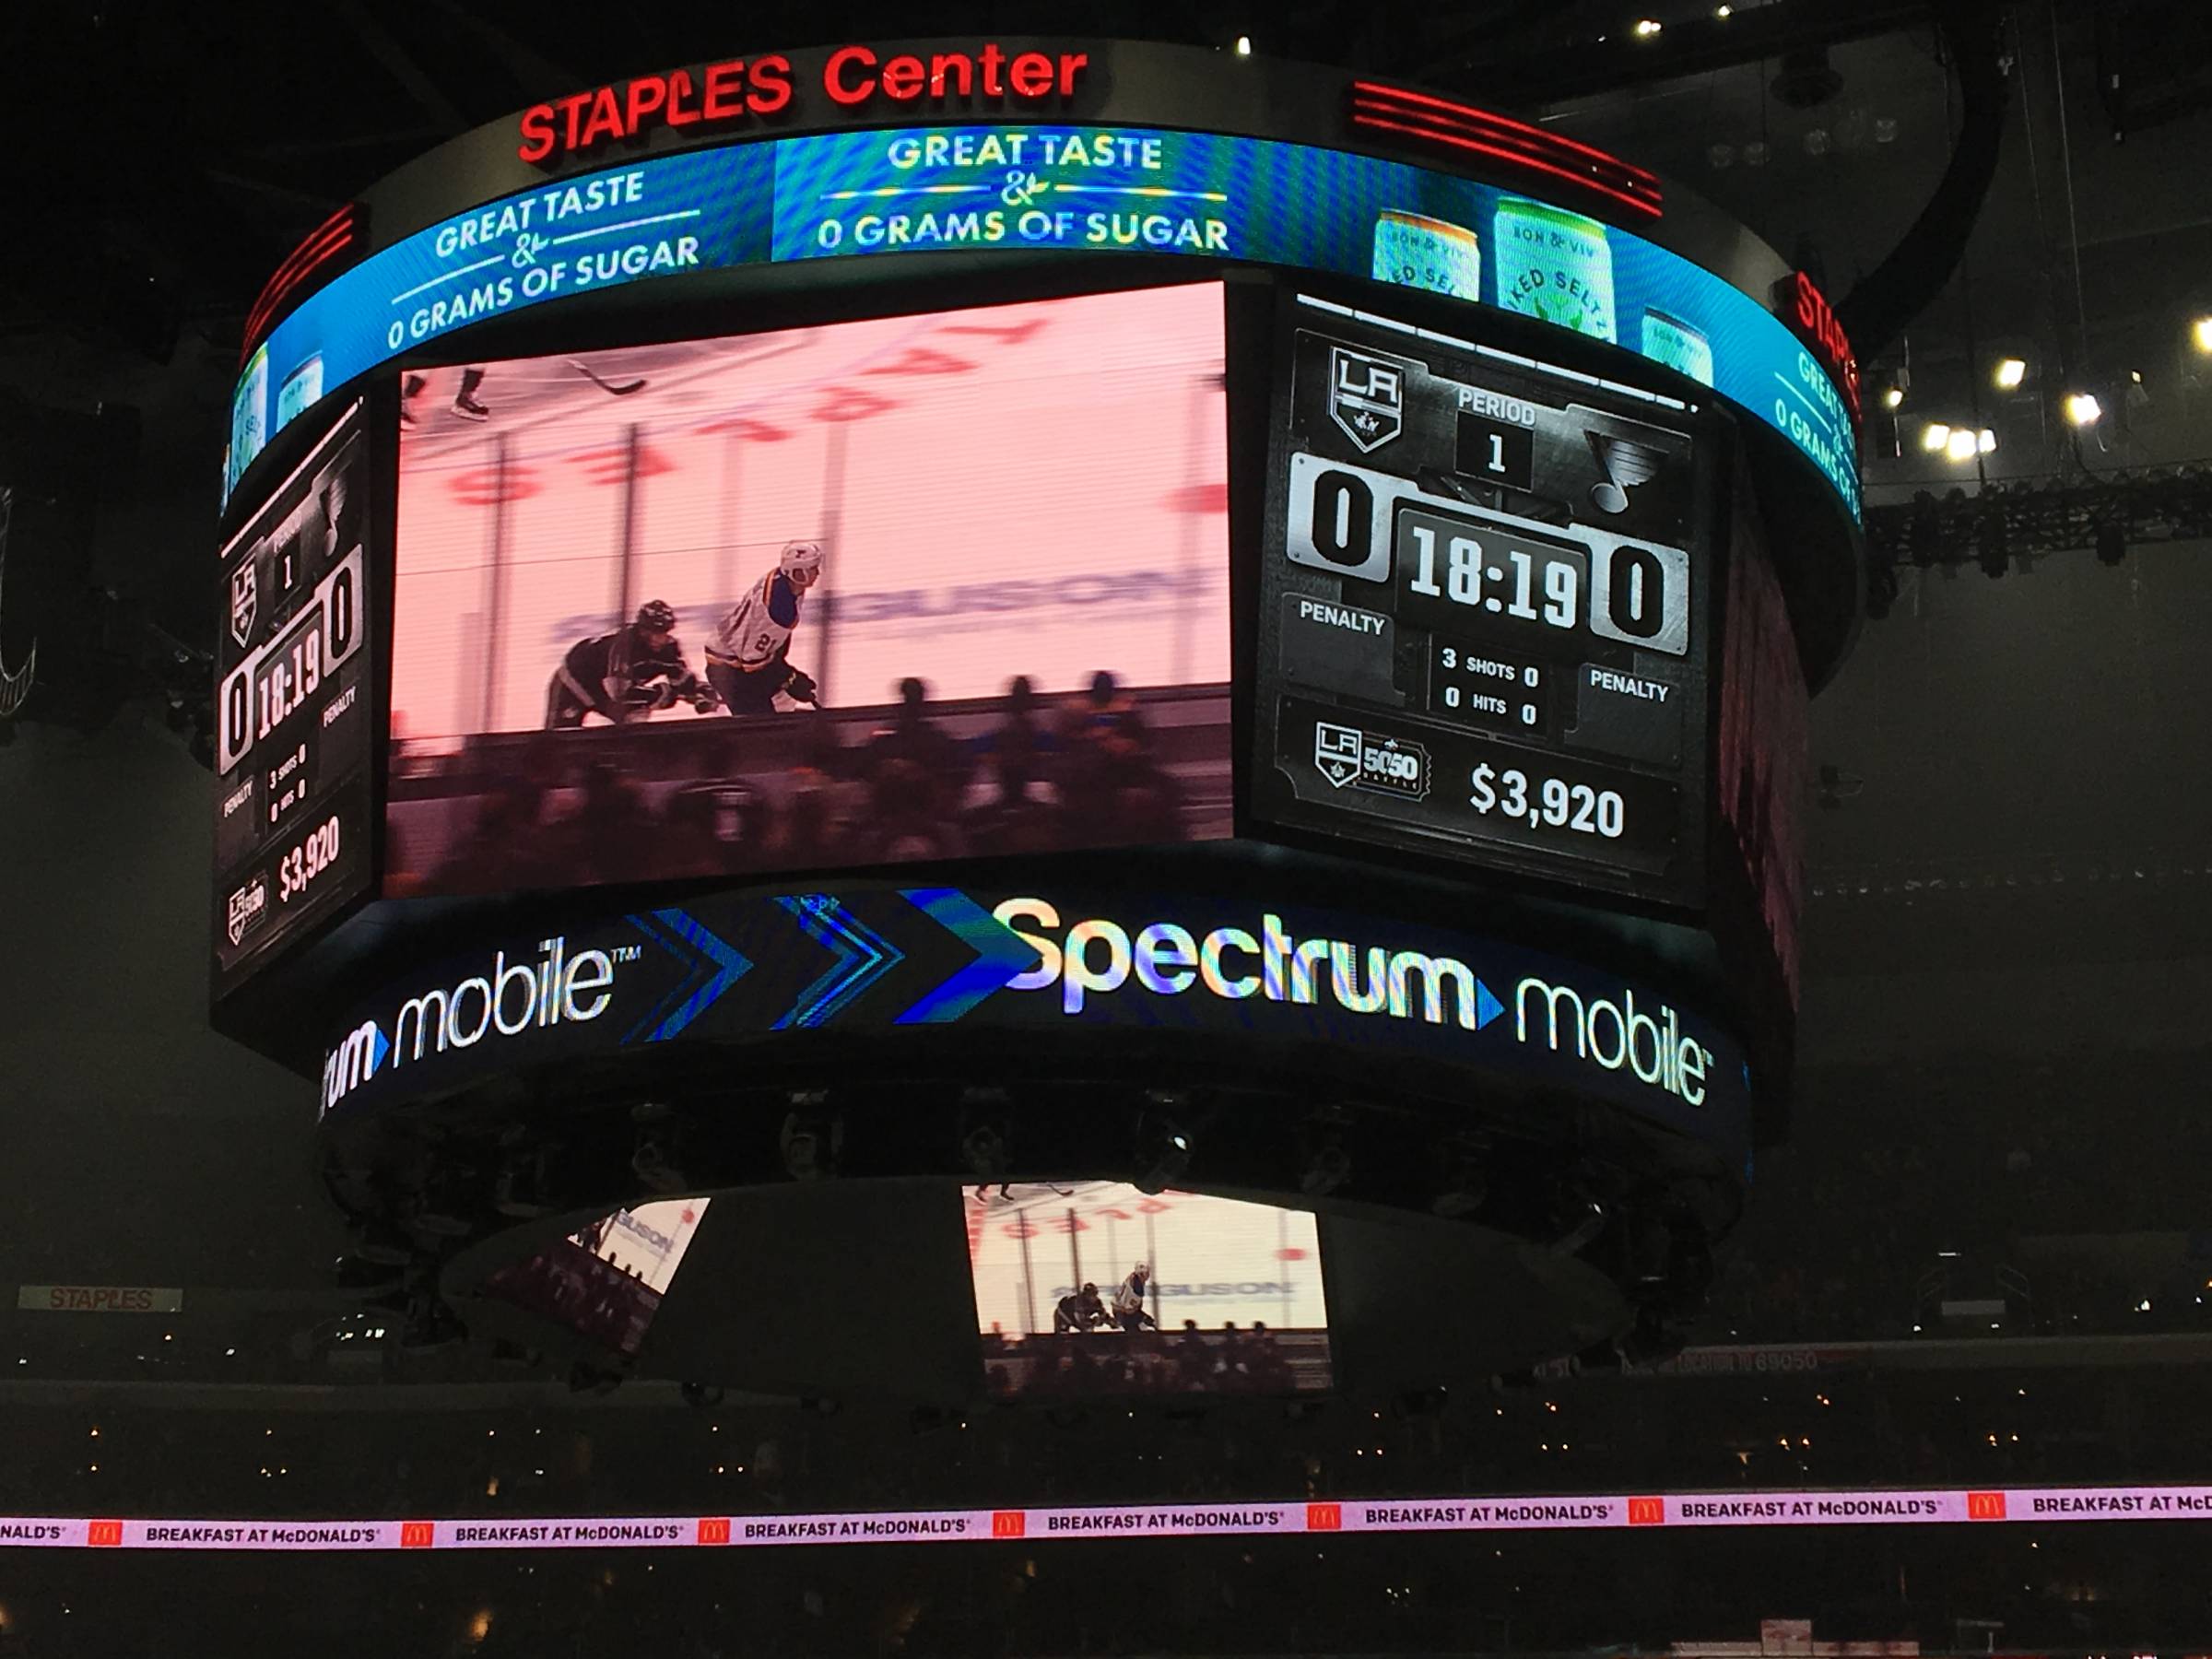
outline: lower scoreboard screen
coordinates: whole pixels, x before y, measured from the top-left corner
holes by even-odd
[[[221,552],[222,618],[217,659],[216,949],[218,982],[234,980],[367,887],[372,866],[370,665],[369,448],[361,403],[356,402]]]
[[[1261,820],[1424,851],[1665,902],[1696,902],[1701,894],[1706,758],[1708,522],[1697,408],[1677,398],[1301,297],[1290,312],[1287,402],[1278,398],[1259,599],[1254,815]]]

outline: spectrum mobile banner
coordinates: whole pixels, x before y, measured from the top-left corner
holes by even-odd
[[[1028,1033],[1107,1027],[1397,1051],[1605,1100],[1735,1154],[1747,1147],[1751,1093],[1741,1042],[1677,994],[1605,970],[1479,935],[1241,897],[959,888],[855,881],[820,891],[719,894],[679,907],[606,914],[531,937],[487,939],[478,951],[397,980],[350,1012],[327,1044],[320,1095],[325,1113],[445,1090],[490,1071],[674,1040],[741,1041],[832,1026],[859,1031],[952,1024]]]

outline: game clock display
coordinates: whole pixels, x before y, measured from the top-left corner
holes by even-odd
[[[353,405],[222,552],[217,697],[216,947],[218,983],[234,983],[283,943],[365,888],[371,866],[370,628],[369,453],[361,404]]]
[[[1702,547],[1711,540],[1697,407],[1672,392],[1613,381],[1302,297],[1291,309],[1259,594],[1255,815],[1261,820],[1406,847],[1661,901],[1695,904],[1701,897],[1707,685]]]

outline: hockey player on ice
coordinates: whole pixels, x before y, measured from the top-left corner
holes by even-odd
[[[713,690],[690,669],[674,635],[676,614],[667,603],[656,599],[641,606],[633,623],[571,646],[549,682],[547,720],[548,731],[582,727],[588,713],[595,713],[614,724],[628,724],[688,698],[699,714],[712,712],[715,701]]]
[[[819,543],[794,541],[782,547],[776,568],[765,573],[724,618],[706,651],[706,676],[728,713],[737,716],[775,712],[775,697],[781,693],[800,703],[819,704],[815,679],[787,663],[790,642],[800,618],[805,594],[820,578],[824,552]]]

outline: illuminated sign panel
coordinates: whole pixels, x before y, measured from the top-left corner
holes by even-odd
[[[393,896],[508,890],[1226,838],[1233,829],[1222,289],[1211,282],[447,371],[418,379],[401,443],[386,884]]]
[[[842,132],[771,139],[658,157],[510,196],[404,238],[341,275],[279,324],[242,375],[234,402],[228,486],[297,409],[393,357],[476,322],[551,300],[653,277],[799,259],[944,251],[1180,253],[1321,270],[1412,286],[1518,312],[1618,345],[1709,386],[1782,431],[1820,467],[1855,518],[1859,500],[1854,443],[1841,394],[1787,325],[1754,298],[1648,240],[1536,199],[1406,163],[1304,145],[1204,133],[1036,123]]]
[[[534,164],[556,162],[611,140],[632,139],[662,125],[678,133],[694,126],[724,127],[785,112],[794,106],[794,66],[788,55],[770,53],[707,65],[695,78],[688,69],[641,76],[534,106],[520,118],[518,159]],[[900,105],[992,105],[1070,100],[1090,63],[1087,53],[1008,52],[994,41],[976,50],[884,56],[865,44],[846,45],[830,53],[820,67],[819,91],[833,105],[849,112],[880,101]]]
[[[216,950],[218,979],[235,977],[363,890],[370,881],[371,821],[370,644],[376,609],[371,586],[369,444],[357,402],[221,553],[217,662]]]
[[[1218,1036],[1465,1065],[1507,1084],[1547,1088],[1604,1100],[1735,1155],[1748,1145],[1750,1100],[1743,1053],[1735,1038],[1674,994],[1583,964],[1489,938],[1392,921],[1213,896],[1088,900],[1065,894],[973,895],[959,889],[856,882],[828,892],[720,895],[694,905],[575,924],[555,939],[488,942],[479,953],[393,985],[353,1013],[329,1041],[324,1072],[324,1111],[354,1111],[454,1087],[484,1073],[678,1040],[725,1041],[791,1030],[875,1030],[956,1023],[1013,1034],[1118,1030]]]
[[[1275,434],[1268,538],[1260,576],[1254,814],[1264,819],[1680,903],[1699,900],[1702,878],[1709,525],[1700,425],[1684,398],[1583,374],[1339,306],[1305,300],[1291,313],[1288,427]]]
[[[758,1515],[540,1517],[505,1520],[222,1520],[0,1517],[0,1544],[58,1548],[209,1549],[256,1552],[449,1548],[711,1547],[1086,1538],[1141,1542],[1164,1535],[1590,1530],[1655,1526],[1741,1527],[2127,1522],[2203,1523],[2212,1517],[2212,1487],[2167,1485],[2118,1488],[1836,1489],[1771,1489],[1677,1494],[1393,1498],[1316,1501],[1220,1500],[1185,1504]]]
[[[1124,1182],[1078,1181],[1020,1188],[979,1189],[966,1207],[971,1269],[987,1388],[995,1399],[1038,1402],[1172,1394],[1279,1395],[1327,1390],[1333,1375],[1318,1223],[1312,1211],[1171,1189],[1149,1194]]]

